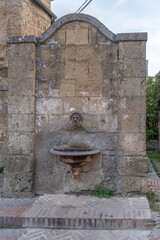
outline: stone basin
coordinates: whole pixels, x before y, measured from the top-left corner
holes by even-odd
[[[91,157],[89,156],[96,154],[100,152],[99,150],[88,148],[83,148],[66,146],[63,146],[59,147],[55,147],[50,150],[50,153],[54,154],[59,156],[59,160],[64,163],[70,165],[72,173],[75,179],[76,179],[80,176],[80,172],[84,167],[84,166],[86,163],[91,161]]]
[[[99,150],[95,150],[90,148],[79,148],[75,147],[77,148],[71,147],[55,147],[53,148],[52,148],[50,152],[53,154],[61,156],[86,156],[96,154],[100,152]]]

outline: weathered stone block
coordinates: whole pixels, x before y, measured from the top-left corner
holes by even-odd
[[[68,79],[87,79],[88,77],[88,62],[79,62],[72,61],[68,62],[65,62],[65,78]]]
[[[54,80],[58,79],[59,80],[64,78],[64,64],[63,62],[55,61],[49,61],[51,62],[45,61],[47,62],[37,62],[37,71],[36,76],[37,80],[41,80],[44,81],[54,79]]]
[[[23,174],[25,175],[26,173],[30,173],[34,171],[34,160],[32,156],[15,155],[9,155],[5,164],[5,169],[6,169],[8,173],[14,174],[18,174],[22,173],[23,176]]]
[[[29,60],[23,61],[17,60],[17,61],[13,59],[13,60],[12,64],[9,64],[8,75],[9,78],[12,79],[17,79],[17,78],[21,79],[28,78],[33,78],[31,79],[35,78],[35,64],[33,60],[31,61],[27,61]]]
[[[144,90],[144,81],[146,81],[142,78],[134,79],[136,78],[129,78],[125,79],[120,79],[119,82],[119,93],[120,97],[127,96],[131,97],[138,96],[143,96],[145,91]]]
[[[118,176],[117,183],[117,193],[121,193],[125,194],[130,193],[138,193],[145,194],[148,190],[148,185],[147,178],[131,176],[120,176],[119,178]]]
[[[78,112],[76,111],[81,112],[88,113],[88,98],[84,97],[78,97],[74,98],[65,98],[64,101],[64,113],[66,114],[74,112]]]
[[[100,59],[101,56],[98,56],[101,54],[96,54],[96,51],[95,51],[93,46],[89,45],[86,45],[82,46],[76,46],[76,61],[91,61],[89,60],[94,61],[96,59],[97,62],[99,58],[99,61],[101,61],[101,57]]]
[[[48,193],[52,194],[60,191],[60,190],[64,188],[63,187],[61,180],[61,176],[59,172],[55,173],[54,173],[51,175],[48,174],[48,175],[40,173],[37,174],[35,180],[35,185],[36,193],[41,194],[47,193],[48,195]]]
[[[111,62],[113,63],[109,63],[104,61],[105,62],[101,62],[102,71],[103,75],[103,79],[116,79],[118,76],[118,72],[117,63]]]
[[[66,44],[88,44],[88,28],[78,28],[74,27],[76,28],[70,28],[66,29]]]
[[[120,114],[119,117],[119,130],[122,132],[138,133],[141,132],[141,115],[139,114],[128,114],[126,111],[126,114]]]
[[[46,131],[47,130],[48,132],[48,123],[49,125],[48,120],[48,115],[36,115],[35,125],[35,129],[36,133],[37,133],[41,131]]]
[[[49,95],[49,85],[48,81],[43,81],[37,80],[36,83],[36,97],[47,98]]]
[[[4,183],[3,188],[4,192],[3,196],[6,197],[31,197],[34,195],[33,192],[33,173],[17,174],[19,173],[13,174],[9,173],[6,171],[5,170]]]
[[[48,64],[48,62],[37,62],[36,76],[37,80],[40,80],[45,81],[51,78],[52,78],[52,68],[51,64]],[[61,66],[59,63],[59,68],[60,70]],[[56,66],[58,65],[57,63]]]
[[[76,84],[76,96],[83,96],[98,97],[102,97],[102,81],[97,79],[92,80],[90,79],[77,79]]]
[[[118,115],[116,114],[107,114],[107,111],[105,115],[101,115],[100,117],[101,121],[101,124],[103,131],[110,132],[117,132],[118,124]]]
[[[74,97],[75,95],[75,89],[76,85],[75,87],[76,83],[75,80],[70,80],[66,79],[64,82],[63,80],[60,86],[60,94],[59,92],[60,97],[68,97],[66,96],[70,97]]]
[[[15,61],[18,62],[25,61],[23,62],[30,60],[35,60],[35,44],[33,43],[21,43],[17,44],[13,44],[9,45],[9,62]]]
[[[33,138],[34,140],[34,134],[30,133],[16,133],[10,132],[8,138],[8,146],[9,154],[29,154],[34,152],[34,143]]]
[[[107,36],[105,36],[99,31],[94,27],[92,25],[89,29],[89,44],[97,44],[110,43],[106,37]]]
[[[120,150],[123,155],[139,155],[144,156],[146,155],[145,150],[146,152],[145,134],[135,133],[120,133],[119,138]]]
[[[127,114],[131,115],[132,114],[145,114],[146,112],[146,100],[145,96],[138,97],[138,96],[136,97],[130,97],[120,98],[119,101],[119,113],[122,114],[126,114],[127,111]]]
[[[33,114],[34,112],[35,105],[35,101],[34,97],[22,96],[24,97],[20,96],[21,97],[17,96],[9,96],[9,100],[8,111],[9,114],[20,114],[18,113],[27,114]]]
[[[5,154],[0,154],[0,166],[4,166],[4,165],[6,161],[8,156]]]
[[[71,127],[70,120],[70,115],[59,115],[61,116],[53,115],[49,115],[48,124],[48,128],[50,132],[62,130],[60,129],[66,129],[67,127]]]
[[[37,58],[38,56],[39,60],[44,61],[46,61],[50,59],[51,55],[51,47],[49,46],[42,45],[44,46],[41,46],[37,48]]]
[[[104,97],[111,98],[115,98],[117,95],[117,87],[118,89],[117,79],[112,79],[113,78],[109,79],[103,79],[102,82],[102,94]]]
[[[7,141],[8,137],[8,128],[6,127],[4,127],[0,129],[0,141],[5,142],[3,141]]]
[[[106,44],[101,44],[95,45],[94,49],[95,51],[96,57],[95,57],[98,61],[98,59],[103,62],[110,63],[115,62],[117,61],[118,49],[117,44],[110,43],[110,44],[108,43]]]
[[[76,90],[75,88],[76,92],[76,97],[89,97],[90,95],[90,87],[91,85],[89,81],[85,79],[84,80],[82,79],[77,79],[76,84]]]
[[[102,181],[103,177],[103,174],[101,172],[97,171],[88,171],[90,172],[83,171],[80,176],[78,182],[74,180],[71,173],[67,174],[66,173],[65,182],[65,192],[69,192],[71,191],[76,192],[80,192],[82,190],[89,190],[87,189],[93,190],[95,185],[100,185]]]
[[[146,78],[147,70],[147,65],[146,60],[137,59],[135,60],[129,60],[119,61],[119,71],[120,77],[131,78]]]
[[[11,114],[9,118],[9,123],[8,128],[9,132],[34,132],[34,115],[32,114]]]
[[[8,114],[7,116],[8,112],[8,109],[7,104],[3,102],[0,100],[0,125],[3,126],[7,126],[7,118]]]
[[[63,112],[63,100],[58,98],[38,98],[37,101],[36,106],[37,114],[41,115],[44,114],[49,114],[47,115],[54,114],[62,114]]]
[[[64,44],[66,39],[66,31],[62,29],[63,30],[59,29],[57,32],[57,37],[60,42],[60,43]]]
[[[87,115],[83,115],[83,127],[86,132],[101,132],[102,130],[101,120],[99,116],[95,115],[91,115],[85,114]]]
[[[102,67],[100,62],[93,61],[95,62],[89,62],[89,78],[93,79],[97,79],[101,80],[103,76],[103,72]]]
[[[118,165],[118,174],[124,176],[130,175],[128,176],[146,177],[148,170],[148,163],[147,158],[143,157],[133,157],[129,156],[131,157],[123,157],[119,158]]]
[[[92,114],[110,114],[116,110],[116,101],[113,99],[104,98],[100,97],[91,97],[89,101],[89,113]]]
[[[34,96],[35,94],[35,79],[31,78],[21,78],[20,76],[16,76],[18,77],[14,79],[9,79],[9,91],[10,89],[9,94],[11,96]]]
[[[8,154],[8,142],[7,141],[5,142],[0,142],[0,153],[3,154]]]
[[[119,42],[119,58],[122,59],[146,59],[146,42],[144,41],[135,41],[133,42]]]
[[[76,59],[76,46],[74,45],[67,45],[63,48],[62,53],[62,60],[67,61],[75,61]]]
[[[102,167],[105,177],[113,176],[111,177],[115,178],[116,172],[116,156],[109,155],[105,154],[102,153]]]

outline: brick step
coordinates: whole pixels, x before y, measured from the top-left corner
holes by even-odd
[[[64,229],[99,230],[126,230],[130,229],[145,230],[150,230],[153,226],[153,221],[147,199],[143,197],[135,198],[122,198],[114,197],[110,199],[103,199],[87,196],[82,196],[78,197],[70,195],[65,195],[46,195],[39,197],[32,202],[19,203],[14,200],[12,205],[12,199],[7,205],[7,201],[0,202],[0,226],[6,227],[39,228]]]
[[[29,217],[31,218],[25,217],[0,217],[0,226],[2,227],[27,228],[38,228],[59,229],[73,229],[94,230],[127,230],[131,229],[135,230],[152,230],[153,226],[153,221],[150,219],[113,219],[104,219],[88,218],[84,219],[78,218],[57,218],[35,217]]]
[[[62,230],[40,229],[21,229],[17,230],[13,229],[6,229],[0,231],[0,240],[53,240],[98,240],[102,239],[109,240],[134,240],[151,240],[149,239],[155,240],[160,239],[156,237],[160,237],[160,233],[154,235],[149,231],[126,230],[122,231],[118,230],[111,231],[103,230]]]

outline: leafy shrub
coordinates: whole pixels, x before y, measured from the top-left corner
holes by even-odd
[[[160,73],[159,73],[153,77],[148,77],[146,84],[146,134],[147,140],[158,139],[158,114],[160,102]]]
[[[91,194],[93,196],[101,198],[109,198],[113,196],[114,196],[113,192],[108,189],[107,190],[104,186],[96,185],[95,185],[94,189]]]

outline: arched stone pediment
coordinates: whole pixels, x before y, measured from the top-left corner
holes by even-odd
[[[69,23],[70,22],[77,21],[81,21],[89,23],[99,30],[102,34],[110,40],[110,41],[115,42],[117,41],[117,35],[113,33],[103,24],[97,19],[92,16],[84,14],[77,14],[73,13],[75,14],[69,14],[62,17],[56,21],[36,40],[40,43],[43,43],[48,39],[59,29],[65,24]]]

